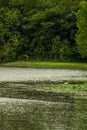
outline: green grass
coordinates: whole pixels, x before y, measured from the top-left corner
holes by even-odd
[[[16,62],[12,62],[1,64],[0,66],[15,67],[23,67],[38,68],[50,68],[65,69],[78,69],[87,70],[87,63],[80,63],[66,62],[36,62],[26,61],[28,62],[22,61],[18,61]]]

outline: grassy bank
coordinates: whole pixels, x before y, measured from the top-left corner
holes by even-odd
[[[49,68],[64,69],[78,69],[87,70],[87,63],[75,63],[71,62],[73,63],[69,62],[33,62],[29,61],[31,62],[17,61],[19,62],[12,62],[1,64],[0,66],[15,67],[23,67],[38,68]]]

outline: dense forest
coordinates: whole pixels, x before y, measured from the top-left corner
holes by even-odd
[[[66,61],[72,61],[87,60],[87,1],[81,2],[81,0],[28,0],[0,0],[0,62],[14,61],[21,60],[45,60]]]

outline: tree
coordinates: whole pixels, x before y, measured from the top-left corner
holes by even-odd
[[[77,46],[79,51],[79,52],[83,58],[87,58],[87,2],[86,1],[82,1],[80,4],[80,7],[77,14],[77,23],[78,31],[76,37]]]
[[[69,0],[60,0],[10,0],[0,0],[0,61],[10,61],[26,59],[41,60],[54,60],[52,59],[58,60],[62,60],[62,61],[71,59],[77,57],[78,57],[77,53],[77,45],[75,39],[75,33],[77,33],[76,18],[76,14],[78,7],[79,4],[81,0],[75,0],[77,1]]]

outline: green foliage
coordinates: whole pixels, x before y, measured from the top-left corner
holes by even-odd
[[[59,58],[60,53],[59,52],[61,44],[60,38],[61,37],[57,36],[53,39],[52,50],[53,56],[55,59]]]
[[[77,41],[79,53],[80,53],[82,57],[86,57],[87,59],[87,2],[86,1],[82,1],[80,4],[80,7],[77,14],[77,20],[78,32],[76,36],[76,41]]]
[[[67,60],[68,61],[74,59],[74,57],[78,57],[78,55],[77,46],[74,38],[77,31],[76,22],[76,11],[77,11],[80,0],[75,1],[71,0],[67,1],[68,0],[37,0],[39,1],[33,0],[5,0],[7,1],[0,0],[0,61],[9,61],[20,60],[25,59],[23,60],[28,60],[28,58],[31,60],[59,60],[63,61]]]

